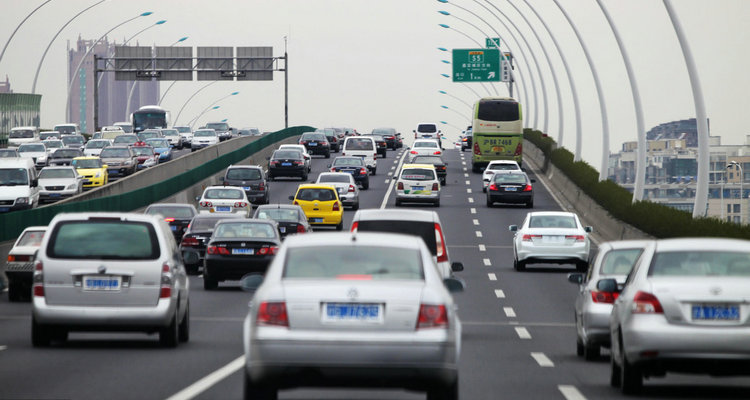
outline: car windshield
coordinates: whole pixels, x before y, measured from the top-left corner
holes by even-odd
[[[270,223],[248,222],[221,222],[216,226],[212,238],[277,238],[276,231]]]
[[[157,259],[160,255],[160,248],[153,226],[147,223],[123,221],[118,218],[91,218],[85,221],[67,221],[59,223],[51,234],[51,239],[46,250],[49,257],[53,258],[74,259],[82,258],[87,259],[145,260]]]
[[[335,166],[365,166],[364,161],[360,158],[336,158],[333,163],[332,165]]]
[[[165,148],[170,147],[169,141],[166,139],[147,139],[146,142],[149,145],[155,148]]]
[[[230,180],[256,180],[261,179],[261,173],[259,169],[253,168],[231,168],[227,170],[225,179]]]
[[[643,249],[620,249],[616,250],[612,250],[605,254],[600,271],[600,275],[628,275],[643,251]]]
[[[276,151],[273,155],[272,159],[300,159],[303,157],[301,152],[297,150],[286,150],[282,151]]]
[[[216,137],[217,135],[215,131],[211,130],[199,130],[194,133],[195,138],[196,137]]]
[[[532,216],[529,222],[529,228],[578,228],[574,217],[570,216],[539,215],[535,215],[537,216]]]
[[[16,150],[12,149],[0,149],[0,158],[13,158],[18,157],[18,154]]]
[[[353,138],[349,137],[346,142],[345,147],[346,150],[373,150],[373,141],[368,138]]]
[[[203,197],[206,199],[232,199],[236,200],[239,199],[243,199],[243,191],[234,189],[225,189],[207,189]]]
[[[63,142],[59,140],[46,140],[44,143],[47,149],[54,148],[62,148],[63,146]]]
[[[152,156],[154,155],[154,151],[153,147],[147,146],[134,146],[133,149],[134,153],[139,156]]]
[[[401,175],[401,179],[422,181],[433,180],[435,176],[433,171],[428,169],[422,168],[407,168],[402,171]]]
[[[75,173],[73,169],[66,168],[64,169],[50,169],[44,168],[46,169],[42,169],[38,177],[40,179],[45,179],[68,178],[75,178]]]
[[[321,174],[318,179],[318,183],[324,183],[328,182],[339,183],[350,183],[351,175],[349,174]]]
[[[437,245],[436,238],[435,223],[431,221],[426,222],[416,221],[386,220],[360,220],[358,223],[358,232],[374,232],[397,233],[421,237],[424,241],[433,256],[437,254]]]
[[[327,139],[325,134],[321,133],[306,133],[301,136],[300,140],[306,141],[309,140],[322,141],[326,141]]]
[[[88,158],[86,159],[77,159],[79,160],[74,159],[71,163],[74,167],[82,169],[90,169],[101,168],[103,164],[102,163],[101,159],[97,158]]]
[[[682,251],[660,252],[656,253],[650,265],[649,276],[681,276],[700,277],[723,276],[739,276],[750,277],[750,251],[711,251],[707,250],[699,251]]]
[[[272,209],[264,209],[258,210],[257,214],[254,218],[263,219],[270,219],[278,221],[284,221],[297,222],[299,219],[299,211],[295,209],[281,209],[283,208]]]
[[[372,132],[373,135],[378,135],[391,136],[396,134],[394,133],[396,133],[394,129],[382,128],[380,129],[374,129]]]
[[[307,201],[332,201],[337,200],[336,192],[334,190],[325,188],[302,188],[297,192],[296,196],[296,200]]]
[[[164,136],[179,136],[179,132],[177,130],[171,129],[163,129],[160,133]]]
[[[334,246],[290,248],[286,255],[283,278],[331,279],[390,280],[424,280],[420,256],[420,252],[416,249],[411,249],[361,245],[356,246]]]
[[[490,164],[487,168],[487,169],[492,170],[519,170],[519,168],[517,164],[504,163],[497,163],[495,164]]]
[[[494,183],[503,184],[526,184],[527,180],[526,176],[521,174],[498,174],[500,173],[494,175]]]
[[[41,144],[24,144],[20,146],[19,146],[17,150],[19,153],[32,152],[46,152],[46,148],[45,145]]]
[[[87,149],[96,148],[102,148],[107,146],[108,142],[107,141],[99,140],[92,140],[87,143],[86,147]]]
[[[81,136],[63,136],[61,139],[62,141],[65,145],[76,144],[83,144],[85,139]]]
[[[159,214],[165,217],[170,218],[192,218],[195,214],[192,208],[190,207],[164,206],[152,206],[147,209],[146,214],[153,215]]]
[[[52,154],[52,158],[71,158],[83,155],[79,151],[72,149],[66,149],[62,149],[54,150],[56,151]]]
[[[0,186],[28,185],[29,182],[27,172],[24,168],[4,168],[0,170]]]
[[[116,148],[106,148],[102,150],[100,157],[103,158],[129,158],[131,155],[128,149],[120,148],[114,149]]]
[[[418,124],[417,132],[424,133],[436,133],[437,131],[437,126],[434,124],[420,124],[419,126]]]
[[[439,147],[437,142],[431,141],[416,141],[413,146],[416,148],[437,148]]]
[[[33,138],[34,136],[34,131],[30,130],[12,130],[9,135],[9,138]]]
[[[55,126],[53,130],[59,132],[63,134],[72,134],[76,133],[76,127],[71,125],[57,125],[59,126]]]
[[[41,243],[44,236],[45,232],[44,230],[29,230],[22,233],[17,242],[15,246],[31,246],[38,247]]]

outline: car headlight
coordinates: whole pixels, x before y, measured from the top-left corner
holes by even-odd
[[[29,198],[25,197],[20,197],[16,199],[16,204],[29,204]]]
[[[75,183],[68,185],[66,188],[66,190],[69,190],[76,189],[77,185],[77,183]]]
[[[100,178],[102,176],[102,172],[101,171],[97,171],[94,176],[96,178]]]
[[[132,164],[132,160],[127,160],[123,162],[123,165],[130,165]]]

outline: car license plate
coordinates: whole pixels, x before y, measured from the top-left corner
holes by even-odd
[[[170,225],[171,230],[173,231],[177,231],[177,226],[174,225]]]
[[[691,311],[693,320],[705,320],[709,321],[726,320],[740,320],[740,314],[739,307],[735,305],[693,305]]]
[[[504,187],[505,191],[517,191],[517,187]]]
[[[383,321],[382,305],[378,304],[341,303],[325,303],[323,318],[323,322],[366,322],[379,323]]]
[[[321,223],[325,220],[322,218],[310,218],[310,222],[317,223]]]
[[[285,166],[291,166],[292,164],[293,163],[285,162],[280,165]]]
[[[544,235],[542,241],[545,243],[550,243],[557,244],[564,243],[565,237],[561,235]]]
[[[412,186],[411,189],[414,190],[424,190],[424,186]]]
[[[355,172],[354,170],[347,170],[343,172],[346,172],[353,175]]]
[[[281,233],[285,233],[286,231],[286,227],[279,227],[280,234]]]
[[[1,209],[0,207],[0,212],[8,212],[10,208],[8,207],[2,207]]]
[[[216,211],[221,212],[229,212],[231,209],[231,207],[227,206],[217,206],[216,209]]]
[[[49,193],[50,197],[59,197],[62,195],[59,193],[50,193],[50,195]]]
[[[83,291],[119,291],[121,288],[121,277],[117,276],[92,276],[83,276]]]
[[[233,248],[232,250],[232,254],[235,255],[253,255],[254,253],[254,249],[250,248]]]
[[[319,144],[315,142],[309,142],[308,145],[311,146],[316,146]]]

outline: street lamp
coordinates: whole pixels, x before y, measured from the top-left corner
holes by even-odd
[[[200,118],[202,116],[208,112],[214,110],[218,109],[222,106],[218,106],[218,105],[206,109],[202,111],[199,115],[192,119],[188,122],[188,125],[195,121],[197,124],[197,122]],[[195,124],[191,125],[191,132],[193,130],[192,126]]]
[[[454,112],[463,118],[467,118],[467,121],[471,122],[471,119],[466,117],[467,116],[447,106],[443,105],[439,106],[444,109],[450,110]]]
[[[461,102],[467,106],[470,110],[473,110],[473,106],[461,99],[442,90],[439,90],[438,92],[445,95],[449,96]]]
[[[127,98],[126,107],[125,113],[126,117],[130,114],[130,109],[131,101],[135,88],[139,81],[134,81]],[[147,30],[156,26],[164,24],[167,20],[160,20],[153,24],[146,27],[130,37],[130,38],[123,43],[123,45],[127,44],[131,40],[143,32]]]
[[[736,161],[730,161],[726,167],[726,168],[739,169],[740,173],[740,195],[739,193],[740,204],[739,202],[740,208],[739,212],[740,214],[740,224],[744,223],[743,207],[744,185],[744,177],[743,170],[741,164]],[[723,196],[723,191],[722,194]]]
[[[182,112],[187,104],[201,91],[209,86],[210,86],[218,82],[218,80],[214,81],[212,81],[203,86],[193,93],[185,102],[180,109],[173,123],[173,126],[177,126],[177,123]]]
[[[35,12],[48,3],[53,0],[46,0],[46,1],[37,7],[28,14],[18,25],[11,34],[4,46],[2,52],[0,52],[0,61],[1,61],[10,42],[18,30]]]
[[[236,91],[218,99],[209,105],[203,112],[205,112],[208,108],[213,106],[218,103],[227,98],[239,94],[239,91]],[[194,123],[190,126],[192,131],[193,127],[197,121],[197,117],[195,120],[188,122],[189,125],[192,121]]]
[[[101,0],[84,9],[76,14],[61,27],[51,40],[43,53],[37,68],[33,82],[32,87],[31,93],[34,94],[37,92],[35,90],[40,70],[43,62],[46,56],[48,51],[53,43],[62,31],[74,20],[79,16],[90,9],[108,0]]]
[[[162,101],[165,96],[174,85],[177,81],[173,81],[166,90],[162,94],[157,104],[159,106],[160,106]],[[169,46],[171,47],[175,45],[188,39],[188,37],[187,36],[179,39],[171,45]]]

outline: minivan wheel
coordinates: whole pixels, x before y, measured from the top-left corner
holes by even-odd
[[[31,338],[33,347],[44,347],[49,346],[51,339],[50,328],[41,324],[37,323],[34,317],[32,315]]]
[[[176,311],[168,327],[162,328],[159,332],[159,341],[162,346],[169,348],[173,348],[177,346],[179,338],[179,329],[177,320],[178,316],[178,312]]]
[[[179,341],[184,343],[189,341],[189,334],[190,326],[189,317],[190,311],[189,300],[187,300],[185,314],[182,320],[179,325],[178,336],[179,334]]]
[[[8,284],[8,300],[11,302],[18,302],[22,301],[22,290],[23,286],[9,279]]]

